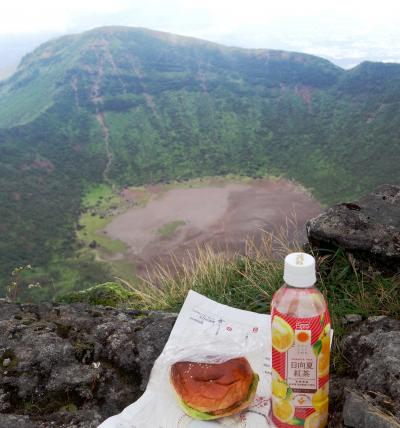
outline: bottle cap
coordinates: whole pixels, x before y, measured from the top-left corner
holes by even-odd
[[[312,286],[316,282],[315,263],[315,259],[311,255],[304,253],[299,252],[295,253],[291,253],[285,257],[284,278],[285,283],[291,286],[295,287],[304,288]]]

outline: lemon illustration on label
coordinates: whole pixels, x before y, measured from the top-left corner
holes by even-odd
[[[290,400],[287,400],[273,397],[272,404],[274,414],[278,420],[279,419],[282,422],[286,422],[292,419],[294,415],[295,411],[295,408]]]
[[[309,416],[305,419],[304,428],[325,428],[328,418],[328,413],[323,413],[315,412]]]
[[[275,349],[280,352],[286,352],[293,344],[295,338],[295,334],[292,327],[283,319],[279,316],[275,316],[272,323],[272,344]]]
[[[312,399],[312,404],[315,410],[321,414],[324,414],[328,412],[328,399],[329,387],[329,383],[326,383],[323,387],[319,389],[313,394]]]
[[[313,349],[314,353],[318,359],[318,377],[321,378],[329,374],[330,354],[330,324],[328,323],[324,328],[315,344],[313,345]]]
[[[321,352],[318,358],[318,377],[321,378],[329,374],[330,352],[329,354],[329,350],[328,353]]]
[[[283,399],[288,399],[290,398],[292,394],[292,390],[289,386],[282,378],[276,370],[273,370],[272,381],[272,392],[274,396]]]

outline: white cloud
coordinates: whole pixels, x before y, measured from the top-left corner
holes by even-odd
[[[382,52],[389,52],[392,58],[393,46],[400,45],[400,2],[392,0],[286,0],[27,0],[0,0],[0,34],[64,33],[78,32],[102,25],[125,25],[147,27],[206,39],[227,44],[248,47],[287,49],[320,53],[326,56],[338,58],[351,50],[358,56],[370,46],[378,46]],[[342,47],[348,44],[348,50]]]
[[[63,32],[86,23],[86,27],[97,25],[97,21],[108,24],[117,24],[121,21],[135,25],[170,28],[173,32],[182,29],[205,32],[209,27],[215,33],[225,34],[231,32],[253,32],[267,30],[268,25],[279,30],[279,25],[286,26],[290,25],[301,26],[311,26],[332,31],[346,29],[350,31],[356,28],[364,32],[372,29],[394,26],[398,23],[400,14],[400,3],[392,0],[371,1],[359,0],[302,0],[183,0],[111,0],[5,0],[0,3],[0,32],[4,33]]]
[[[127,0],[114,0],[110,1],[104,0],[13,0],[0,3],[0,33],[5,34],[28,33],[53,32],[63,32],[73,25],[75,19],[85,15],[102,15],[113,14],[124,11],[129,9],[131,3]]]

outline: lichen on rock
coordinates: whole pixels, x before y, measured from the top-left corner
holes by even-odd
[[[378,317],[372,317],[360,324],[349,334],[344,339],[342,345],[344,356],[351,364],[355,381],[355,387],[361,395],[356,400],[352,394],[346,398],[345,406],[348,399],[358,403],[364,393],[365,409],[373,406],[382,413],[387,413],[396,418],[400,428],[400,321],[383,316]]]
[[[134,302],[135,294],[116,282],[107,282],[105,283],[96,285],[85,290],[72,292],[67,294],[60,299],[62,302],[69,303],[87,303],[93,305],[100,305],[104,306],[117,307],[123,304],[128,304]]]
[[[0,310],[0,428],[47,428],[51,426],[74,428],[95,428],[106,418],[120,411],[139,397],[145,389],[152,366],[165,345],[176,318],[175,314],[151,313],[82,304],[17,304],[1,302]],[[27,317],[33,321],[28,324],[22,323]]]
[[[379,187],[374,191],[357,201],[349,203],[341,203],[329,208],[317,217],[310,220],[307,224],[308,241],[316,249],[323,250],[341,248],[348,254],[352,256],[353,260],[362,267],[370,265],[381,272],[392,274],[400,271],[400,185],[384,185]]]

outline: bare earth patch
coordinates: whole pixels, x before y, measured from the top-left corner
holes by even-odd
[[[273,180],[264,179],[242,184],[227,184],[223,186],[211,186],[191,188],[175,188],[167,191],[161,186],[151,189],[151,197],[146,206],[132,208],[112,220],[103,232],[113,239],[119,239],[128,245],[129,250],[125,257],[136,264],[139,274],[154,263],[168,264],[172,252],[179,258],[184,258],[188,251],[195,251],[199,245],[208,244],[218,251],[230,253],[244,251],[246,239],[251,236],[257,243],[264,230],[275,232],[285,225],[288,217],[296,217],[297,227],[291,226],[290,233],[293,237],[297,232],[304,231],[305,221],[321,212],[321,207],[313,198],[300,187],[285,179]],[[179,221],[179,226],[170,234],[156,233],[169,225]]]

